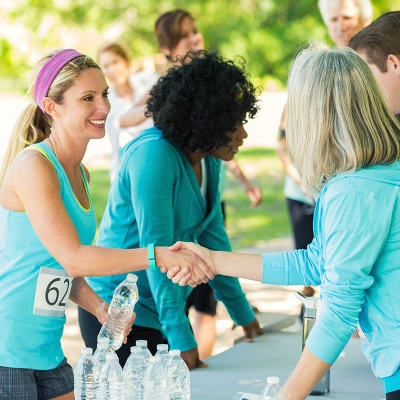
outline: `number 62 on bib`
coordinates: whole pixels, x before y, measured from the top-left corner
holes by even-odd
[[[73,278],[70,277],[65,270],[45,267],[41,267],[39,273],[36,286],[36,290],[33,311],[34,315],[50,316],[63,317],[65,314],[65,310],[69,297],[71,289]]]

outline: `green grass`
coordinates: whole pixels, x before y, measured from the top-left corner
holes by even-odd
[[[227,230],[234,250],[239,250],[245,247],[249,247],[268,240],[291,235],[291,233],[285,199],[283,195],[283,188],[284,174],[279,160],[274,149],[260,148],[242,149],[237,156],[237,160],[248,178],[256,185],[262,189],[263,195],[263,201],[257,208],[251,208],[249,200],[243,188],[229,172],[226,189],[224,196],[226,202],[227,222]],[[90,169],[91,179],[90,186],[98,224],[106,205],[109,188],[109,177],[108,170],[102,169]]]

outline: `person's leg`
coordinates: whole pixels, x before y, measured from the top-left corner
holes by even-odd
[[[216,326],[217,316],[215,315],[213,316],[199,311],[195,311],[195,323],[193,328],[195,337],[198,344],[199,358],[203,360],[211,356],[213,348],[216,338]]]
[[[196,340],[198,344],[199,358],[202,360],[211,356],[214,343],[216,339],[216,322],[217,318],[216,313],[217,302],[215,299],[212,288],[207,284],[201,284],[192,291],[187,300],[186,307],[187,314],[190,307],[193,305],[195,309],[195,313],[194,324],[192,328]]]
[[[312,241],[314,237],[313,228],[313,207],[301,202],[287,198],[289,212],[291,221],[295,244],[295,249],[306,249],[307,247]],[[314,296],[315,290],[311,287],[304,286],[302,293],[306,296]]]
[[[391,392],[386,394],[386,400],[400,400],[400,390],[395,390],[397,391]]]

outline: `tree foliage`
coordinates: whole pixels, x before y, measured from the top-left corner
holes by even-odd
[[[8,20],[22,22],[31,33],[30,47],[38,54],[43,54],[53,48],[70,46],[94,56],[97,48],[103,41],[117,38],[127,43],[136,58],[158,52],[153,35],[154,24],[158,15],[173,8],[184,8],[191,12],[197,20],[197,24],[204,36],[207,50],[219,50],[223,56],[230,58],[241,55],[247,62],[247,69],[257,84],[273,81],[281,87],[285,85],[288,69],[294,54],[310,40],[329,40],[317,6],[317,0],[189,0],[145,0],[19,0],[14,8],[7,13]],[[398,0],[374,0],[374,16],[396,9]],[[4,53],[4,40],[0,48]],[[7,56],[10,60],[10,53],[8,49]]]

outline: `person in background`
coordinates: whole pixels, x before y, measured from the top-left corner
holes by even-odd
[[[400,11],[395,11],[384,14],[374,21],[367,27],[354,36],[350,41],[349,46],[357,52],[369,65],[382,91],[385,98],[396,117],[400,122]]]
[[[66,320],[65,309],[69,298],[92,315],[100,325],[108,318],[108,304],[87,285],[84,276],[121,274],[149,268],[147,249],[118,250],[91,245],[97,228],[88,184],[89,172],[81,163],[90,140],[104,137],[106,120],[110,110],[108,87],[101,69],[91,58],[72,49],[52,51],[42,58],[35,67],[29,87],[30,102],[20,115],[13,130],[0,172],[0,322],[2,338],[0,342],[0,399],[73,399],[73,372],[63,353],[60,342]],[[170,268],[177,264],[192,269],[194,264],[203,262],[189,253],[172,257],[168,249],[156,247],[155,252],[158,264]],[[133,317],[124,330],[126,336],[133,322]],[[197,282],[207,281],[203,272]]]
[[[400,400],[400,312],[400,271],[399,267],[400,251],[400,125],[385,100],[368,64],[349,48],[320,49],[311,47],[298,55],[291,68],[288,84],[287,123],[286,135],[290,157],[299,172],[301,184],[310,196],[318,196],[315,212],[315,238],[307,249],[273,254],[239,254],[211,251],[192,243],[178,243],[170,250],[186,248],[194,251],[218,274],[257,280],[270,284],[289,285],[321,285],[322,309],[309,336],[297,366],[283,387],[287,400],[304,400],[321,378],[340,355],[357,326],[363,351],[378,379],[382,382],[387,400]],[[166,274],[176,282],[190,282],[190,275],[176,267]]]
[[[373,16],[373,9],[370,0],[319,0],[318,5],[323,20],[327,28],[329,35],[336,46],[347,46],[351,38],[358,32],[370,24]]]
[[[152,126],[152,119],[144,116],[145,101],[147,100],[149,91],[158,78],[157,72],[141,71],[134,74],[131,73],[131,64],[127,49],[122,44],[113,42],[102,45],[97,52],[97,60],[106,77],[110,85],[109,94],[109,100],[111,105],[111,109],[106,122],[106,130],[109,136],[111,147],[110,179],[113,180],[119,168],[119,163],[118,154],[121,143],[125,143],[138,135],[140,131]],[[135,112],[136,120],[132,121],[129,127],[120,126],[120,116],[129,110]]]
[[[286,145],[285,124],[286,114],[284,109],[281,117],[278,153],[286,174],[284,192],[287,202],[296,249],[306,249],[308,245],[312,242],[314,236],[313,227],[313,218],[315,203],[314,199],[310,196],[306,194],[300,184],[300,180],[299,175],[292,163],[286,152]],[[370,0],[319,0],[318,4],[322,17],[332,41],[338,46],[347,46],[352,36],[369,24],[372,19],[373,12]],[[310,287],[304,287],[302,291],[305,296],[313,296],[315,292],[314,288]]]
[[[314,237],[313,226],[313,220],[315,201],[311,196],[307,195],[301,186],[299,173],[294,166],[286,150],[286,105],[282,114],[280,125],[280,138],[278,150],[278,154],[284,168],[286,174],[284,186],[284,194],[286,198],[295,244],[295,249],[305,249],[312,241]],[[314,288],[310,287],[304,287],[302,293],[306,296],[313,296],[315,292]],[[301,308],[301,316],[303,308]]]
[[[181,59],[189,52],[194,53],[204,50],[204,42],[203,35],[198,30],[193,17],[189,12],[181,9],[176,9],[160,15],[155,24],[155,36],[161,51],[166,57],[167,61],[167,69],[179,64]],[[195,288],[192,292],[187,300],[187,314],[192,306],[195,310],[193,328],[198,346],[201,359],[205,359],[212,355],[212,351],[216,338],[217,303],[212,290],[207,283]],[[254,207],[261,203],[262,199],[262,192],[257,186],[253,185],[243,172],[234,157],[230,161],[222,162],[220,178],[221,208],[225,219],[225,211],[223,195],[224,187],[226,180],[226,169],[228,168],[244,188],[251,202]]]
[[[111,187],[107,205],[101,223],[97,241],[98,245],[129,249],[141,247],[143,242],[169,245],[180,239],[189,239],[216,249],[230,250],[230,243],[224,227],[219,201],[218,184],[220,160],[230,160],[238,151],[247,135],[243,125],[247,118],[253,118],[257,110],[256,89],[245,79],[245,72],[230,61],[226,61],[214,54],[187,55],[182,61],[182,65],[173,68],[152,88],[147,105],[146,115],[153,117],[155,127],[144,131],[121,151],[121,168]],[[123,346],[117,352],[123,365],[137,339],[146,339],[150,350],[154,355],[157,344],[167,341],[172,349],[180,349],[189,369],[206,366],[199,357],[197,346],[185,309],[186,301],[192,288],[175,285],[163,274],[157,270],[138,274],[139,299],[135,307],[137,318],[128,339],[128,344]],[[252,334],[262,332],[237,279],[223,278],[210,283],[219,298],[225,305],[235,323],[244,327],[248,340],[252,340]],[[83,338],[87,346],[96,347],[96,338],[101,326],[91,314],[79,308],[79,321]],[[107,277],[87,279],[89,284],[100,296],[110,299],[116,286],[125,278],[121,274]]]

